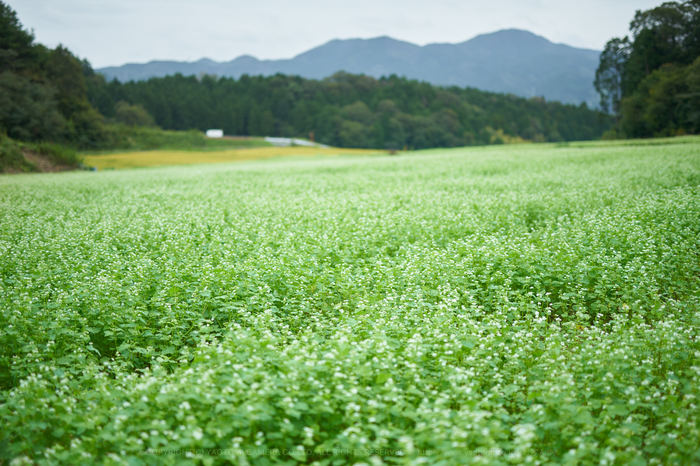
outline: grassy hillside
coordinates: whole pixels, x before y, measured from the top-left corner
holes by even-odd
[[[98,461],[162,464],[191,461],[267,464],[277,462],[441,464],[488,463],[699,463],[700,317],[700,139],[647,145],[527,145],[431,151],[420,155],[259,162],[0,178],[0,462],[14,459],[70,463]]]

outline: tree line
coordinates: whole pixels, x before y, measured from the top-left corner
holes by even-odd
[[[595,79],[595,86],[601,97],[601,107],[615,115],[616,123],[612,135],[620,137],[638,137],[667,136],[700,132],[700,0],[692,0],[684,2],[666,2],[657,7],[643,11],[637,11],[630,25],[630,35],[608,41],[601,55]]]
[[[51,49],[34,42],[33,34],[23,29],[15,13],[7,4],[0,2],[0,132],[12,138],[28,141],[54,141],[70,143],[79,146],[86,146],[102,137],[102,118],[87,98],[87,85],[89,64],[76,58],[69,50],[62,46]]]
[[[294,76],[243,76],[238,79],[211,76],[189,77],[178,75],[126,83],[114,81],[89,87],[90,102],[107,117],[116,115],[119,103],[126,102],[143,107],[159,126],[169,129],[192,129],[222,128],[226,134],[263,136],[268,135],[311,137],[320,142],[341,147],[412,148],[439,147],[506,142],[511,140],[554,141],[597,138],[610,126],[609,117],[585,107],[546,102],[540,98],[529,99],[455,87],[444,88],[395,76],[378,79],[341,72],[322,80],[312,80]]]

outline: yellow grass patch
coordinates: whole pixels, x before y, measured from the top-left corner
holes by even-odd
[[[185,151],[163,150],[118,153],[102,155],[85,155],[84,164],[101,169],[113,169],[195,164],[219,163],[285,157],[310,157],[348,155],[360,155],[379,154],[383,151],[360,149],[323,148],[296,147],[260,147],[256,148],[234,149],[218,151]]]

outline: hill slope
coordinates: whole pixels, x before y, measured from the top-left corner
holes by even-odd
[[[115,78],[121,81],[139,80],[179,73],[185,75],[212,74],[237,78],[243,74],[255,75],[290,74],[311,78],[324,78],[338,71],[367,74],[376,77],[394,74],[439,85],[468,86],[490,91],[510,93],[524,97],[543,96],[547,99],[571,103],[585,102],[594,106],[598,103],[592,83],[600,52],[551,42],[528,31],[509,29],[477,36],[459,44],[430,44],[421,46],[384,36],[370,39],[333,40],[289,59],[275,60],[260,60],[246,54],[226,63],[203,59],[195,62],[155,61],[143,64],[129,64],[99,69],[109,80]]]

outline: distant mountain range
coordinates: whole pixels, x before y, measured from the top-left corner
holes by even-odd
[[[527,97],[542,96],[546,99],[578,104],[585,101],[589,106],[597,106],[598,99],[593,84],[600,52],[551,42],[545,38],[524,30],[509,29],[477,36],[464,42],[455,44],[443,43],[422,46],[384,36],[370,39],[333,40],[289,59],[262,60],[246,55],[224,63],[202,58],[197,62],[153,61],[143,64],[128,64],[98,69],[108,79],[116,78],[121,81],[140,80],[180,73],[184,75],[199,75],[204,73],[237,78],[243,74],[254,75],[269,75],[280,73],[320,79],[341,71],[378,77],[394,74],[439,85],[469,87]]]

